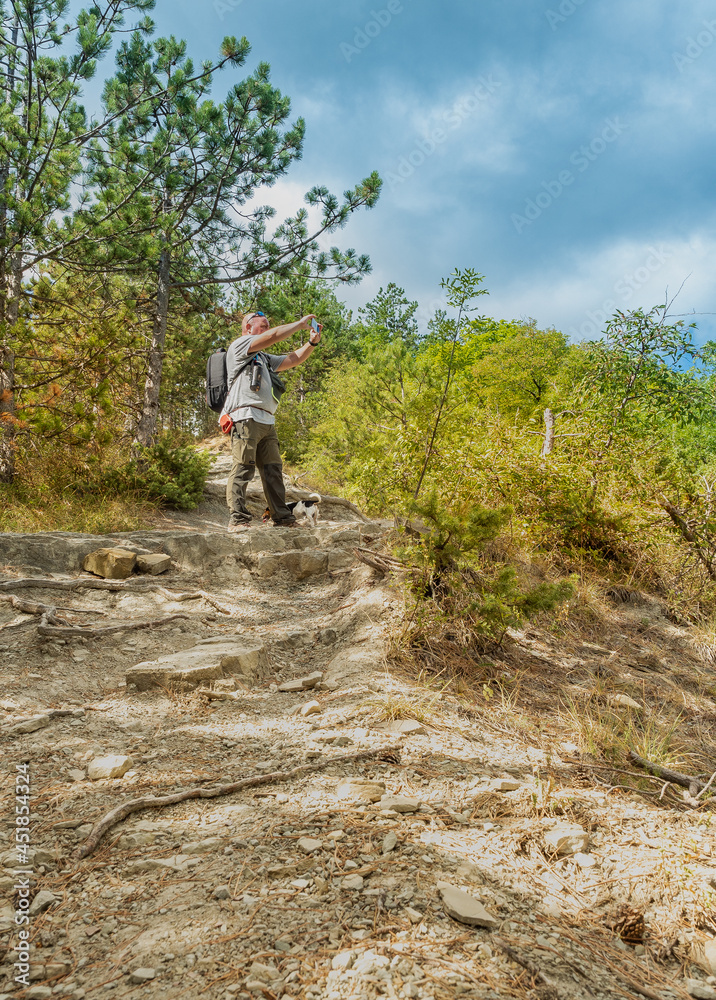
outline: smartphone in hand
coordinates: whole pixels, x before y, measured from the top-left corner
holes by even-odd
[[[310,322],[312,330],[317,333],[321,333],[321,328],[315,318],[312,318]]]

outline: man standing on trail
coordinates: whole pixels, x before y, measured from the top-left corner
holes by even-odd
[[[298,366],[308,359],[321,339],[320,329],[311,328],[311,321],[317,317],[308,315],[294,323],[271,328],[264,312],[248,314],[242,322],[242,333],[229,347],[227,353],[227,371],[229,390],[223,411],[232,421],[231,437],[232,465],[227,485],[227,503],[230,513],[228,532],[245,530],[253,518],[246,506],[247,487],[258,467],[266,500],[275,527],[293,527],[297,520],[286,505],[281,458],[274,417],[279,402],[273,391],[272,375]],[[308,341],[296,350],[282,356],[259,353],[292,336],[296,331],[311,329]]]

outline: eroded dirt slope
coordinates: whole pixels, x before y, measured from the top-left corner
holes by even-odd
[[[223,533],[220,469],[205,508],[158,530],[113,538],[112,542],[173,556],[169,573],[113,591],[16,587],[18,579],[78,580],[82,556],[108,540],[64,535],[0,538],[3,593],[54,606],[68,621],[96,627],[185,615],[154,627],[91,638],[40,634],[37,616],[0,602],[0,724],[3,730],[0,908],[0,996],[271,998],[329,1000],[351,997],[544,997],[583,998],[716,996],[707,980],[716,970],[709,921],[712,839],[708,811],[686,811],[616,788],[612,772],[602,781],[556,718],[569,685],[575,706],[600,672],[615,671],[613,642],[567,650],[539,631],[513,636],[511,651],[494,669],[508,678],[521,671],[544,718],[537,731],[521,730],[505,704],[479,714],[468,699],[391,672],[386,662],[387,637],[401,624],[401,594],[354,557],[355,547],[379,547],[385,525],[369,522],[344,505],[327,506],[318,528],[256,529],[234,537]],[[14,785],[18,766],[26,762],[30,788],[32,893],[30,988],[14,981],[18,939]],[[315,769],[224,796],[136,812],[111,829],[88,858],[71,860],[104,813],[128,799],[288,772],[307,763]],[[130,680],[134,667],[164,659],[159,685],[140,690]],[[120,777],[93,777],[97,759],[118,757]],[[698,658],[678,654],[678,627],[672,627],[676,662],[693,674]],[[280,685],[310,676],[306,689],[282,692]],[[621,611],[621,640],[630,637],[630,616]],[[393,714],[408,724],[406,734],[385,723]],[[613,691],[640,693],[624,679]],[[199,660],[210,675],[190,675]],[[690,964],[701,948],[701,967]]]

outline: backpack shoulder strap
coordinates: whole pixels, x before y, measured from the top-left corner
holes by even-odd
[[[233,376],[228,384],[230,389],[239,376],[255,359],[256,355],[252,353],[252,355],[242,360],[239,364]]]

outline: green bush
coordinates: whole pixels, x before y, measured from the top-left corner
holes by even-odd
[[[112,473],[113,486],[122,492],[130,492],[160,503],[166,507],[187,510],[194,510],[202,499],[204,485],[208,471],[212,463],[212,458],[207,452],[197,451],[194,447],[178,444],[171,436],[163,436],[151,447],[141,449],[138,455],[123,468]]]
[[[573,586],[569,581],[543,582],[535,586],[526,585],[495,541],[511,515],[510,508],[492,510],[473,504],[461,512],[444,508],[434,491],[424,502],[413,504],[413,510],[429,529],[403,547],[402,554],[412,567],[410,587],[416,605],[404,637],[413,653],[434,667],[467,667],[492,645],[501,643],[508,628],[516,628],[538,613],[550,610],[573,595]]]

